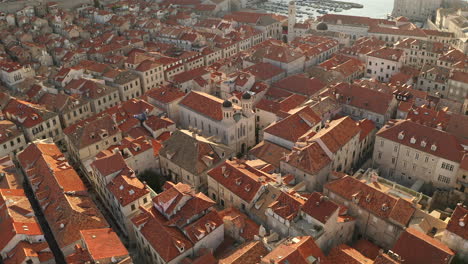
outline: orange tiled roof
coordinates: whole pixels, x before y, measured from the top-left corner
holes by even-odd
[[[261,80],[259,81],[269,80],[280,75],[285,73],[286,72],[282,69],[272,64],[264,62],[261,62],[247,68],[243,70],[249,73],[250,73],[256,77],[256,79]]]
[[[345,176],[341,178],[330,182],[324,185],[324,188],[349,201],[355,202],[360,207],[383,219],[390,219],[398,223],[403,226],[406,226],[415,211],[411,203],[401,198],[396,198],[370,186],[350,176]]]
[[[3,230],[2,234],[0,237],[0,250],[4,250],[4,248],[9,243],[11,243],[13,238],[18,235],[27,237],[32,236],[37,236],[44,235],[38,223],[28,199],[22,189],[0,189],[0,213],[2,216],[2,221],[0,221],[0,230]]]
[[[105,137],[111,137],[121,132],[117,125],[113,119],[109,114],[103,114],[105,115],[96,116],[79,122],[75,124],[64,129],[64,133],[77,148],[78,149],[94,144],[100,141]]]
[[[218,213],[224,222],[232,222],[238,230],[240,230],[241,235],[246,241],[250,241],[254,240],[255,235],[258,235],[260,226],[256,223],[249,217],[234,207],[230,207],[223,210]]]
[[[262,257],[268,254],[268,250],[265,247],[262,242],[258,241],[249,241],[251,242],[246,242],[242,244],[238,247],[231,251],[219,257],[219,264],[239,264],[256,263],[260,263]]]
[[[268,206],[272,211],[283,219],[291,221],[299,214],[300,208],[304,205],[306,201],[305,197],[301,196],[296,193],[289,193],[282,191],[278,198]]]
[[[251,149],[248,154],[255,156],[255,157],[264,161],[276,167],[277,168],[279,168],[281,159],[285,154],[289,153],[289,149],[287,149],[283,147],[268,141],[262,141]]]
[[[214,120],[219,121],[223,119],[222,111],[222,107],[224,100],[214,96],[201,92],[191,91],[180,103],[180,105],[188,108],[198,113],[208,117]],[[233,105],[236,110],[240,108],[237,106]]]
[[[310,195],[305,203],[302,207],[301,210],[308,215],[324,224],[328,221],[333,214],[340,208],[336,203],[325,198],[321,193],[315,192]]]
[[[450,263],[455,253],[440,241],[424,234],[413,228],[407,228],[401,235],[393,247],[392,250],[401,257],[405,264],[434,263],[439,263],[441,264]]]
[[[228,161],[228,160],[207,172],[210,177],[240,198],[248,203],[252,202],[253,198],[255,198],[265,182],[272,180],[272,175],[267,174],[254,168],[239,160]]]
[[[92,199],[88,196],[86,188],[74,169],[69,165],[64,156],[55,144],[44,142],[35,142],[18,154],[18,160],[29,181],[35,188],[35,195],[40,204],[43,208],[43,213],[60,248],[63,248],[77,242],[80,238],[79,230],[108,227],[108,224],[94,203]]]
[[[293,75],[285,78],[273,84],[272,86],[281,89],[294,93],[300,94],[306,96],[313,96],[325,87],[325,84],[318,79],[314,78],[309,78],[301,74]]]
[[[154,207],[147,209],[140,207],[141,213],[133,218],[132,219],[132,223],[136,226],[143,237],[148,241],[149,245],[157,251],[159,255],[165,262],[169,262],[179,256],[181,253],[178,248],[184,249],[184,251],[188,251],[192,249],[193,243],[176,227],[168,225],[164,216]]]
[[[344,244],[342,244],[332,249],[326,259],[330,264],[334,263],[353,264],[373,264],[373,260],[370,259],[361,254],[360,252]]]
[[[96,229],[82,230],[81,235],[86,248],[94,261],[103,260],[113,257],[117,259],[120,257],[128,256],[128,251],[122,243],[116,233],[110,228],[102,228],[100,229]]]
[[[385,114],[388,110],[393,99],[393,95],[370,89],[365,88],[355,84],[339,83],[331,89],[339,96],[338,101],[343,104],[348,104],[358,108],[361,108],[381,115]]]
[[[336,120],[331,121],[328,127],[318,131],[311,139],[316,139],[320,138],[321,140],[327,147],[331,152],[335,153],[346,144],[355,136],[361,131],[358,125],[354,120],[349,117],[343,117]]]
[[[264,132],[274,135],[292,142],[296,142],[299,138],[310,131],[321,119],[310,107],[306,107],[292,115],[265,128]]]
[[[468,240],[468,209],[461,205],[457,205],[457,206],[452,214],[450,221],[448,223],[446,230],[457,235],[466,240]]]
[[[421,151],[426,152],[439,157],[456,162],[461,162],[464,153],[464,151],[460,141],[452,134],[408,120],[392,120],[388,123],[377,132],[377,136],[402,144]],[[404,138],[400,139],[402,134]],[[413,139],[415,143],[411,143]]]
[[[312,142],[304,147],[300,148],[298,147],[293,149],[293,151],[282,158],[282,161],[292,166],[293,167],[312,174],[317,174],[325,167],[331,163],[331,159],[320,145],[320,144],[316,142]]]
[[[322,260],[326,258],[322,251],[315,242],[312,237],[308,236],[304,236],[302,237],[294,237],[290,238],[271,251],[271,252],[262,258],[262,263],[282,264],[289,263],[302,264],[311,263],[312,258],[315,258],[315,260],[321,259]]]

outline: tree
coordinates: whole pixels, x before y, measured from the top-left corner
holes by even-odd
[[[162,187],[166,181],[166,178],[158,173],[158,172],[151,170],[147,170],[138,175],[141,181],[145,181],[148,185],[151,188],[158,193],[162,191]]]

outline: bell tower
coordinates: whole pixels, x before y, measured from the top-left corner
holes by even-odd
[[[290,1],[289,3],[288,10],[288,33],[287,40],[289,44],[295,37],[294,31],[294,27],[296,23],[296,6],[294,1]]]

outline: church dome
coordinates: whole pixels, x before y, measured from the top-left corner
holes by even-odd
[[[242,99],[248,100],[251,99],[251,95],[250,94],[246,92],[246,94],[245,92],[242,96]]]
[[[223,107],[228,108],[232,107],[232,103],[230,101],[226,100],[225,100],[222,105]]]
[[[321,22],[317,25],[316,29],[321,31],[325,31],[328,30],[328,27],[326,23],[322,22]]]

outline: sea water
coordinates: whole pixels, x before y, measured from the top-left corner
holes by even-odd
[[[337,14],[369,17],[376,18],[385,18],[392,13],[394,2],[394,0],[340,0],[338,1],[346,2],[355,3],[363,5],[363,8],[340,9],[340,12],[333,10],[327,9],[326,12],[330,14]],[[308,4],[312,3],[313,4],[311,0],[296,0],[296,8],[298,12],[297,17],[298,22],[300,22],[311,17],[315,18],[324,14],[316,11],[321,11],[320,8],[314,8],[309,6],[305,6],[304,3]],[[284,15],[287,15],[287,4],[292,0],[266,0],[268,1],[267,5],[272,6],[279,6],[278,8],[268,9],[269,8],[261,5],[256,6],[257,9],[263,10],[272,13],[276,13]]]
[[[363,16],[377,18],[386,18],[387,14],[391,14],[393,9],[394,4],[394,0],[346,0],[344,1],[362,4],[364,7],[360,9],[353,8],[349,10],[344,10],[338,13],[336,12],[329,12],[332,13],[342,14],[344,15]]]

